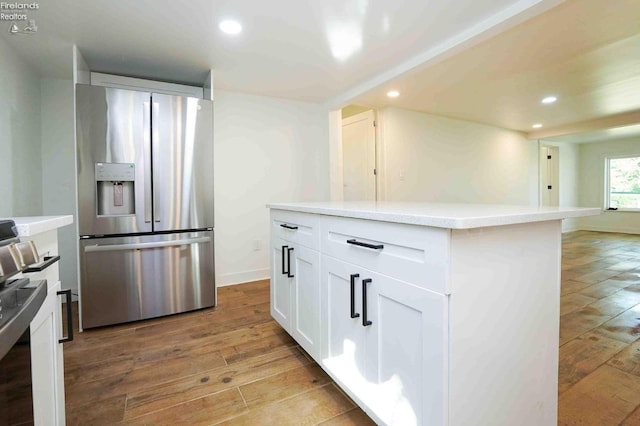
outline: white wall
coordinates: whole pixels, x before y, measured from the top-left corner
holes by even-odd
[[[0,38],[0,57],[4,58],[0,63],[0,127],[2,134],[0,143],[0,217],[69,214],[75,214],[75,165],[74,161],[72,85],[70,81],[62,80],[42,79]],[[60,264],[60,275],[64,288],[77,289],[77,257],[75,249],[77,242],[74,225],[59,229],[59,253],[64,260]]]
[[[382,122],[381,160],[383,169],[380,179],[385,199],[391,201],[443,202],[515,204],[538,205],[537,141],[529,141],[520,133],[495,127],[395,108],[381,110],[378,119]]]
[[[38,76],[0,37],[0,100],[0,217],[38,215],[42,214],[42,180],[40,146],[40,88]]]
[[[564,143],[545,141],[543,140],[539,142],[543,146],[555,146],[559,148],[559,206],[564,207],[568,207],[579,206],[579,155],[580,145],[573,143]],[[579,229],[579,221],[575,218],[564,219],[562,228],[564,233]]]
[[[216,262],[216,273],[218,286],[266,278],[269,276],[269,214],[265,205],[270,202],[327,200],[329,196],[329,180],[328,111],[318,105],[216,90],[214,106],[214,131]],[[255,240],[260,245],[260,251],[254,251]]]
[[[640,138],[631,138],[604,142],[586,143],[580,145],[579,156],[579,175],[580,185],[579,198],[581,206],[597,207],[604,208],[604,194],[605,158],[609,156],[630,155],[640,155]],[[581,229],[602,231],[632,233],[640,233],[640,213],[630,212],[605,211],[600,215],[580,219]]]
[[[76,171],[75,161],[74,132],[73,84],[71,80],[47,79],[40,80],[41,102],[42,177],[42,210],[44,215],[75,215],[76,193],[75,177]],[[76,294],[78,286],[77,266],[78,262],[77,255],[78,238],[75,224],[59,229],[59,253],[63,259],[60,263],[60,278],[64,289],[71,288]]]

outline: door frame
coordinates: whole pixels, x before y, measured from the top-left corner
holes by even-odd
[[[559,160],[560,151],[559,147],[554,145],[539,142],[538,151],[538,156],[539,160],[538,165],[538,180],[539,206],[543,206],[543,202],[545,191],[547,191],[548,182],[545,178],[550,176],[543,176],[544,172],[548,172],[548,167],[551,163],[552,170],[550,178],[551,178],[551,185],[556,188],[555,195],[557,198],[555,206],[559,206],[560,202],[560,180],[559,176],[560,172],[560,158]],[[548,159],[543,156],[542,152],[543,148],[552,151],[553,162],[548,163]]]

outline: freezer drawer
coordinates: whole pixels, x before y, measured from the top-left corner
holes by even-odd
[[[216,302],[216,290],[214,280],[214,231],[202,232],[81,240],[81,290],[80,297],[83,329],[150,318],[214,306]]]

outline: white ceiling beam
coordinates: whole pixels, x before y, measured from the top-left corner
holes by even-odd
[[[527,133],[528,139],[532,140],[541,139],[593,131],[621,127],[640,123],[640,110],[632,111],[584,121],[568,124],[561,126],[557,126],[553,128],[537,130]]]
[[[476,45],[523,22],[547,11],[565,2],[565,0],[521,0],[516,3],[461,33],[432,48],[427,50],[357,86],[325,102],[326,109],[333,110],[342,108],[358,97],[374,89],[379,89],[399,76],[412,71],[416,71],[435,64]]]

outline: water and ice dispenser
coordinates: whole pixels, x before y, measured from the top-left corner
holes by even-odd
[[[135,215],[135,165],[132,163],[95,163],[95,175],[97,195],[97,216],[112,216]]]

